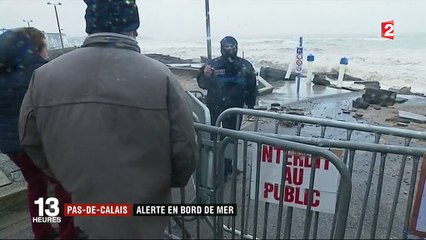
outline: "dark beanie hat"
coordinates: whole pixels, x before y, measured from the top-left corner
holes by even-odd
[[[36,56],[36,52],[29,36],[22,32],[13,31],[12,29],[0,34],[0,74],[10,72],[26,67],[30,64],[32,59]]]
[[[102,32],[111,32],[116,33],[131,32],[137,30],[140,24],[139,19],[138,9],[135,0],[83,0],[87,5],[85,16],[86,24],[86,32],[90,34]]]

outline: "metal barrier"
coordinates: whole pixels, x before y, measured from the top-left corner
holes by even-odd
[[[214,172],[213,159],[211,148],[205,145],[199,145],[199,151],[200,161],[198,164],[197,172],[203,172],[202,176],[195,182],[195,173],[191,178],[189,183],[186,187],[179,189],[179,191],[174,190],[173,193],[174,198],[179,199],[179,203],[194,203],[199,202],[196,195],[197,184],[199,186],[209,187],[213,188],[213,176]],[[195,122],[208,125],[211,125],[211,121],[209,109],[201,102],[199,98],[203,98],[204,94],[199,91],[186,91],[188,104],[191,108],[193,116]],[[173,229],[177,227],[182,239],[193,238],[190,232],[184,222],[196,220],[194,217],[173,217],[169,223],[166,231],[165,229],[165,236],[171,239],[180,239],[176,234],[175,236]],[[210,139],[210,133],[204,132],[197,134],[199,142],[203,139]],[[187,195],[190,195],[190,200],[187,200]]]
[[[199,163],[204,174],[201,178],[199,183],[201,186],[210,187],[210,189],[213,185],[213,174],[214,176],[213,168],[214,170],[213,163],[213,152],[211,151],[211,147],[204,145],[200,145],[200,159],[203,159]],[[194,115],[195,122],[202,123],[202,124],[211,125],[211,121],[210,112],[206,105],[201,102],[197,97],[197,93],[202,94],[201,92],[193,91],[189,92],[186,92],[188,97],[187,100],[188,100]],[[203,139],[210,139],[210,133],[204,132],[199,136]]]
[[[332,120],[267,112],[235,108],[231,108],[222,113],[215,124],[220,125],[222,119],[229,114],[257,116],[253,131],[259,130],[259,118],[268,118],[275,121],[274,135],[267,135],[271,137],[325,147],[335,147],[345,149],[343,163],[348,165],[350,174],[354,183],[354,193],[351,200],[350,222],[347,229],[349,238],[380,238],[401,237],[401,231],[404,237],[408,226],[417,175],[418,164],[421,156],[426,153],[426,148],[418,148],[408,147],[412,139],[426,140],[426,133],[422,132],[406,130],[355,123],[350,123]],[[320,126],[321,130],[317,140],[315,135],[310,132],[308,137],[300,137],[285,135],[280,132],[278,136],[280,121],[288,121],[297,123],[295,135],[301,136],[303,126],[309,131],[309,127],[301,124],[314,124],[313,128]],[[327,128],[345,129],[346,133],[346,141],[325,139]],[[392,140],[396,137],[404,137],[404,146],[394,146],[379,144],[383,134],[391,136]],[[377,153],[381,153],[380,163],[378,169],[378,180],[374,181],[373,176],[375,169]],[[316,212],[314,218],[314,238],[316,238],[320,214]],[[338,220],[334,216],[331,226],[331,233],[328,237],[332,238]],[[365,132],[369,133],[374,133],[374,142],[369,144],[365,143],[368,136]],[[370,195],[371,185],[377,184],[375,200]],[[383,198],[382,194],[389,194],[391,188],[395,191],[391,202],[388,198]],[[354,131],[364,132],[356,137],[361,140],[357,142],[352,138]],[[288,207],[287,220],[292,219],[293,207]],[[366,162],[364,158],[368,156],[364,151],[371,152],[371,160]],[[269,203],[264,203],[265,215],[268,215]],[[402,181],[408,185],[406,191],[401,191]],[[389,167],[390,175],[385,174],[386,162]],[[405,170],[405,166],[412,164],[411,172]],[[397,175],[395,170],[399,161],[400,165]],[[387,221],[379,221],[380,213],[385,216],[381,218]],[[361,193],[363,184],[365,187],[364,197]],[[363,174],[365,169],[369,165],[368,174]],[[340,135],[343,133],[334,131],[333,135]],[[401,157],[388,156],[388,154],[400,155]],[[401,208],[397,209],[398,203],[403,203]],[[372,213],[373,217],[366,215],[367,211]],[[363,177],[367,177],[367,181],[363,183]],[[291,232],[291,226],[285,225]],[[370,232],[362,231],[369,228]],[[248,202],[247,209],[251,208]],[[411,157],[414,161],[408,161]],[[391,183],[387,185],[383,183]],[[357,226],[355,230],[353,226]]]
[[[211,119],[209,110],[206,106],[206,105],[201,102],[197,96],[197,94],[203,95],[201,92],[197,91],[189,91],[191,92],[186,92],[188,97],[187,99],[189,103],[194,114],[197,116],[198,120],[197,122],[209,125],[211,125]]]
[[[204,100],[205,98],[205,97],[204,93],[198,90],[190,90],[192,91],[188,91],[186,92],[191,94],[201,101],[201,99]]]
[[[343,187],[339,197],[340,207],[334,212],[338,220],[335,230],[335,238],[343,238],[345,233],[351,190],[351,182],[349,172],[341,160],[329,150],[322,148],[278,139],[265,136],[260,136],[254,133],[237,131],[195,123],[195,128],[197,132],[199,146],[205,145],[212,148],[214,155],[214,176],[212,188],[204,187],[200,184],[196,184],[196,193],[197,203],[227,203],[224,196],[232,196],[230,203],[237,203],[237,216],[228,219],[232,224],[232,229],[224,224],[225,217],[194,217],[187,219],[180,217],[174,217],[175,227],[171,223],[166,231],[167,237],[174,238],[180,235],[184,238],[194,237],[198,239],[203,238],[212,239],[235,238],[237,234],[242,238],[256,238],[261,229],[258,229],[259,196],[260,152],[261,143],[278,147],[283,149],[309,153],[313,160],[309,180],[308,198],[305,213],[304,226],[296,237],[308,236],[312,225],[309,219],[311,219],[315,179],[315,166],[320,157],[327,158],[340,174],[340,183]],[[230,142],[237,140],[244,141],[244,149],[239,159],[235,158],[231,184],[225,184],[224,173],[224,158],[225,150]],[[287,227],[282,234],[281,228],[284,211],[283,202],[283,194],[286,187],[284,179],[287,163],[283,161],[280,190],[280,203],[277,209],[278,214],[276,220],[278,228],[273,233],[274,237],[279,238],[288,237]],[[252,179],[256,181],[256,189],[254,189],[255,201],[254,208],[248,211],[244,208],[248,191],[246,182],[248,173],[254,167],[257,173]],[[250,159],[248,152],[250,143],[257,143],[255,159]],[[237,161],[244,166],[243,178],[238,181],[236,171]],[[196,173],[196,183],[200,183],[204,171],[199,164]],[[181,202],[184,203],[188,196],[188,189],[180,189]],[[212,134],[214,138],[208,139],[199,137],[205,133]],[[241,231],[236,231],[237,219],[240,224]],[[272,229],[263,229],[264,236]],[[253,218],[249,219],[249,213],[253,214]],[[225,137],[221,142],[218,136]],[[185,223],[191,220],[191,224]]]

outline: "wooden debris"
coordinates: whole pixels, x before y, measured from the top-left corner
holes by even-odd
[[[305,113],[303,109],[291,108],[289,109],[288,109],[286,113],[288,114],[299,115],[303,115],[301,116],[305,115]]]
[[[412,120],[412,121],[420,123],[426,123],[426,117],[422,115],[417,114],[405,111],[399,110],[398,112],[398,116],[401,118]]]
[[[254,116],[247,116],[246,119],[246,121],[252,122],[256,120],[256,117]]]
[[[344,114],[348,114],[352,111],[348,109],[343,109],[342,107],[342,111]]]
[[[357,113],[355,113],[353,117],[357,119],[361,119],[363,116],[363,114]]]
[[[297,126],[297,123],[283,120],[281,120],[277,123],[281,126],[286,127],[292,127]]]
[[[407,127],[409,125],[407,123],[399,122],[397,122],[397,126]]]

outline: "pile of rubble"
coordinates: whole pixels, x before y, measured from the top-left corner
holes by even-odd
[[[353,109],[367,109],[371,107],[376,110],[380,110],[383,108],[387,108],[396,109],[392,111],[395,117],[387,118],[384,120],[387,122],[393,122],[398,126],[407,127],[409,123],[413,122],[418,123],[426,123],[426,116],[406,111],[402,105],[394,107],[395,104],[401,104],[406,102],[409,100],[406,98],[398,97],[398,94],[411,95],[419,95],[421,94],[412,93],[410,87],[404,87],[400,89],[385,90],[377,88],[366,88],[365,93],[360,97],[352,101],[352,105]]]

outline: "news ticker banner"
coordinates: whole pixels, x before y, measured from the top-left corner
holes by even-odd
[[[237,216],[237,204],[78,204],[72,203],[74,204],[64,204],[63,214],[67,217],[88,217],[92,216],[113,217],[148,216],[177,216],[181,215],[202,216]],[[60,223],[61,219],[58,212],[60,212],[58,199],[54,197],[49,197],[48,199],[40,198],[34,202],[38,207],[38,213],[39,217],[32,217],[32,223]]]
[[[279,204],[281,198],[284,205],[303,209],[307,209],[309,187],[311,172],[313,162],[312,155],[293,151],[287,151],[278,147],[269,145],[262,144],[261,148],[259,192],[259,201]],[[335,213],[336,200],[340,175],[338,171],[328,159],[317,157],[315,168],[315,178],[313,190],[313,201],[311,206],[313,211],[328,213]],[[252,200],[256,199],[256,193],[255,191],[257,183],[254,178],[251,181],[251,189],[250,196]],[[284,188],[283,197],[280,198],[281,185],[281,177],[284,177],[285,186]],[[257,147],[253,147],[253,159],[257,159]],[[338,156],[342,156],[342,151],[337,149],[331,149]],[[256,167],[252,167],[252,176],[256,176],[257,172]],[[285,168],[282,167],[285,162],[286,164]]]

